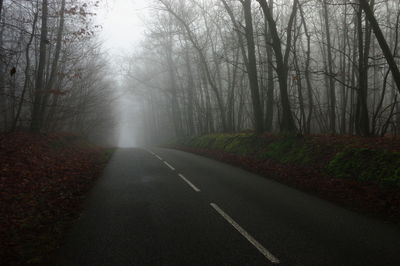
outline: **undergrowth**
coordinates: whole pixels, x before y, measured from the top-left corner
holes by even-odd
[[[355,137],[343,137],[307,136],[307,137],[291,135],[257,135],[253,133],[245,132],[247,133],[223,134],[214,134],[206,135],[184,140],[181,144],[188,147],[215,150],[242,156],[250,156],[260,160],[273,160],[281,163],[301,166],[318,168],[323,172],[334,177],[377,183],[384,185],[393,185],[400,186],[400,152],[381,148],[372,141]]]

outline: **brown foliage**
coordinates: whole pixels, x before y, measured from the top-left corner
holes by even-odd
[[[83,145],[76,136],[64,134],[42,135],[35,135],[21,132],[17,133],[0,135],[0,261],[5,265],[41,264],[46,255],[56,248],[68,223],[78,214],[81,201],[95,179],[100,173],[104,165],[104,154],[101,149],[88,145]]]

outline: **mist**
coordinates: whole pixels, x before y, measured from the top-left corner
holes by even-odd
[[[127,63],[133,52],[143,39],[145,28],[143,18],[146,11],[146,4],[149,1],[114,0],[102,3],[96,22],[103,27],[99,37],[102,43],[102,49],[108,60],[109,69],[114,81],[115,91],[115,99],[114,110],[117,115],[116,118],[115,135],[117,136],[114,145],[121,147],[134,147],[140,145],[141,141],[138,137],[139,130],[141,122],[138,118],[138,100],[133,94],[134,88],[126,83],[126,72],[129,67]]]

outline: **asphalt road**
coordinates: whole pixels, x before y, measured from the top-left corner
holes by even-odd
[[[81,217],[72,228],[64,246],[59,250],[54,263],[58,265],[269,265],[273,264],[288,265],[400,265],[400,229],[395,226],[362,216],[315,197],[229,165],[199,156],[175,150],[152,148],[148,149],[120,149],[114,155],[101,178],[90,194]]]

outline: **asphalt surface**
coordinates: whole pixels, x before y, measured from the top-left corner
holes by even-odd
[[[400,265],[400,229],[395,226],[357,214],[320,199],[265,178],[250,173],[235,167],[199,156],[175,150],[152,148],[148,149],[119,149],[114,155],[101,178],[89,195],[83,214],[70,231],[65,244],[59,251],[54,260],[56,265],[269,265],[273,264],[284,265]]]

